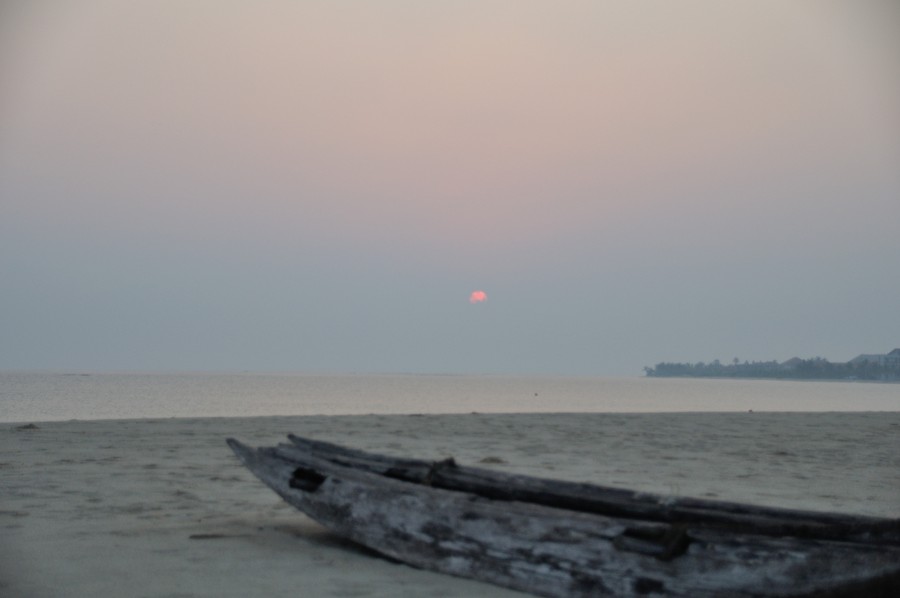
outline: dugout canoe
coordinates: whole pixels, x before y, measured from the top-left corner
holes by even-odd
[[[334,532],[392,558],[417,567],[475,579],[543,596],[895,596],[900,588],[900,520],[783,509],[691,498],[674,498],[602,486],[517,475],[460,465],[451,459],[435,461],[392,457],[291,435],[289,444],[254,449],[231,438],[226,442],[256,476],[289,503]]]

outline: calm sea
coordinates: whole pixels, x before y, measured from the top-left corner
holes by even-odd
[[[81,419],[119,419],[185,417],[236,417],[282,415],[393,414],[425,413],[624,412],[820,411],[900,411],[900,384],[742,380],[429,375],[361,375],[157,373],[40,373],[0,372],[0,422],[15,422]]]

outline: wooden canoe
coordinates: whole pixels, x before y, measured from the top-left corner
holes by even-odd
[[[781,509],[689,498],[678,499],[608,487],[516,475],[458,465],[451,459],[436,462],[395,458],[290,435],[290,444],[254,449],[230,438],[228,444],[244,464],[285,500],[332,531],[390,557],[414,566],[471,578],[543,596],[878,596],[895,596],[900,588],[900,520]]]

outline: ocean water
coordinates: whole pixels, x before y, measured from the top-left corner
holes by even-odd
[[[848,382],[820,382],[744,380],[436,375],[338,375],[223,373],[58,373],[0,372],[0,422],[191,417],[238,417],[284,415],[307,415],[576,412],[582,413],[715,412],[759,412],[900,411],[900,384]]]

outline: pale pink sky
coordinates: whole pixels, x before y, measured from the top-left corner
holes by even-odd
[[[890,2],[493,2],[206,2],[10,3],[0,10],[0,269],[16,288],[0,311],[0,324],[16,336],[38,331],[30,351],[0,351],[0,367],[226,368],[638,373],[641,366],[663,359],[780,358],[811,353],[841,358],[893,348],[900,340],[895,308],[900,282],[885,273],[900,265],[900,11]],[[461,305],[476,287],[489,292],[491,313],[447,312],[450,296]],[[463,355],[460,321],[488,347],[481,356]],[[405,285],[410,305],[398,305],[383,289]],[[191,351],[182,348],[181,328],[169,320],[191,321]],[[233,327],[234,349],[222,350],[222,327]],[[130,362],[102,345],[136,349]],[[72,348],[46,356],[38,347],[52,343]],[[516,358],[525,340],[538,347]],[[758,321],[779,321],[761,332]]]

